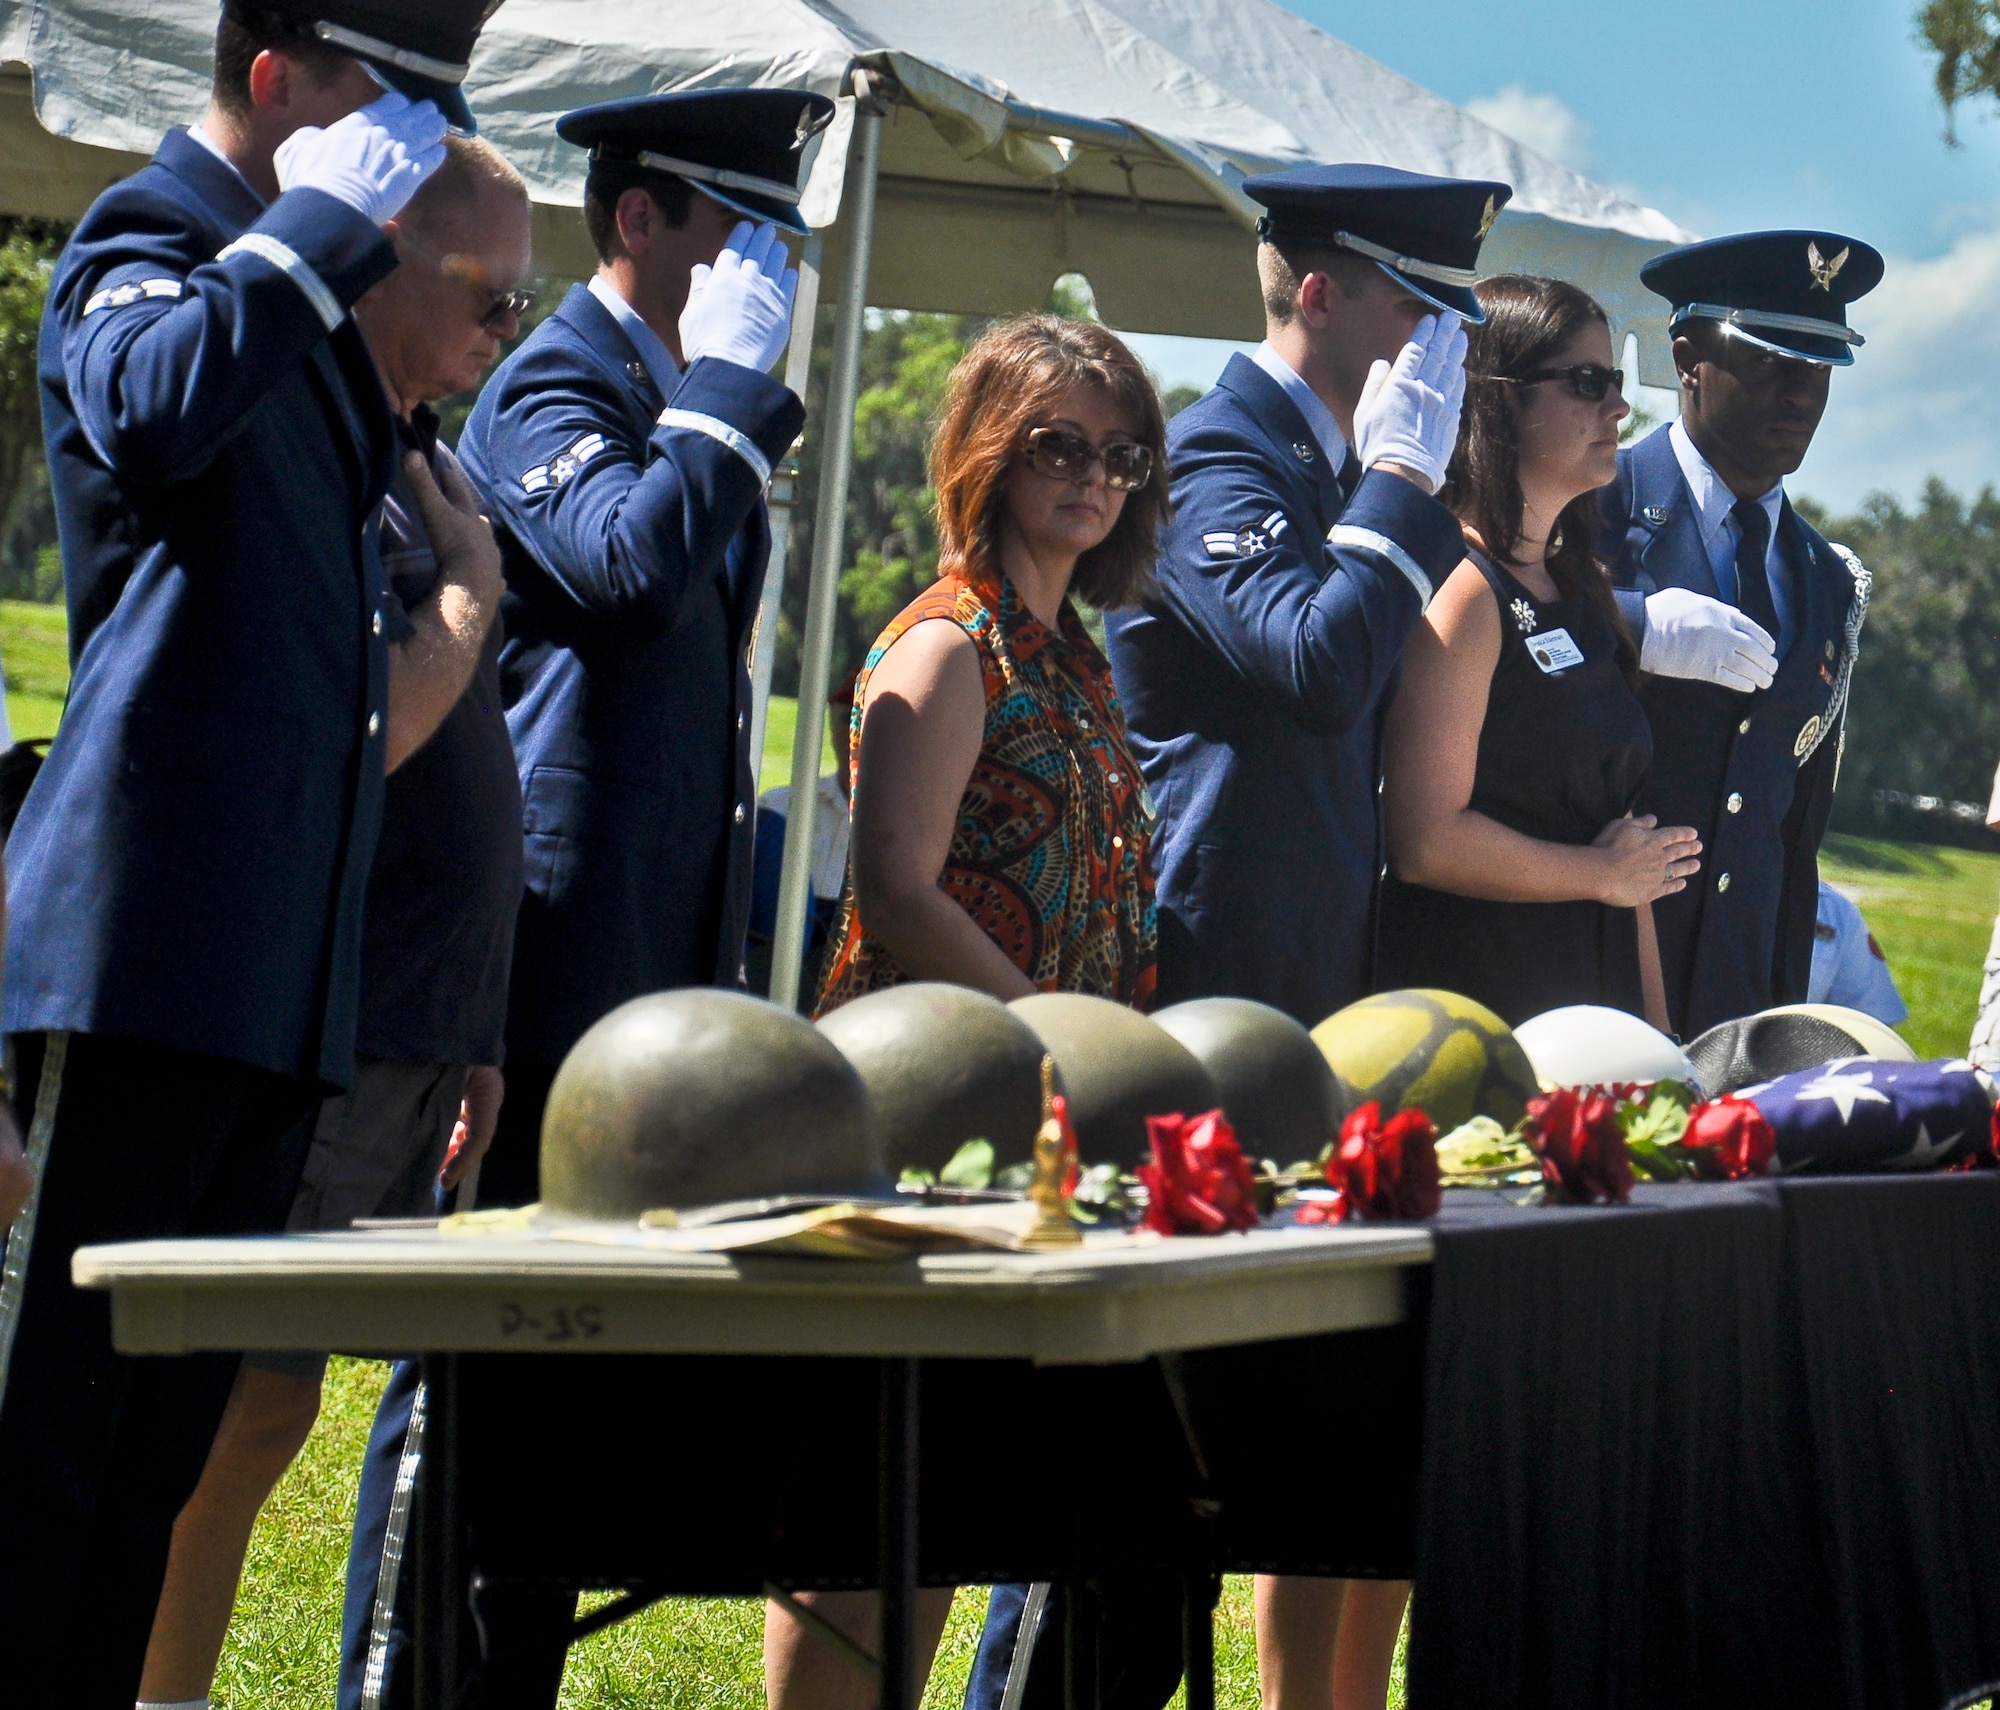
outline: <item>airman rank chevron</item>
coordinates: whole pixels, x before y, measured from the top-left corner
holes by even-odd
[[[87,300],[83,312],[86,317],[101,310],[121,308],[149,299],[177,299],[182,296],[184,287],[182,280],[171,278],[156,278],[126,283],[101,290]]]
[[[1254,556],[1269,550],[1286,531],[1289,522],[1281,511],[1274,510],[1257,524],[1247,526],[1235,531],[1220,531],[1205,533],[1201,539],[1210,558],[1237,558]]]
[[[607,441],[602,433],[592,432],[581,437],[570,447],[548,463],[529,469],[520,478],[524,491],[532,493],[560,487],[570,479],[594,456],[605,448]]]

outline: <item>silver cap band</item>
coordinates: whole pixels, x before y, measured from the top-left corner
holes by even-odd
[[[1332,239],[1336,244],[1374,260],[1399,272],[1455,287],[1469,289],[1478,281],[1476,269],[1455,267],[1399,254],[1391,249],[1339,230]]]
[[[1863,336],[1846,325],[1812,317],[1792,315],[1773,311],[1734,309],[1715,304],[1693,303],[1676,310],[1670,324],[1675,327],[1692,318],[1706,318],[1746,329],[1774,331],[1835,340],[1858,346],[1865,344]]]
[[[315,34],[325,42],[359,56],[380,60],[433,81],[455,86],[462,83],[469,69],[467,65],[455,64],[408,50],[337,24],[321,21],[315,24]]]
[[[796,185],[751,174],[686,161],[647,150],[640,150],[636,156],[638,163],[646,167],[697,182],[714,184],[720,188],[758,195],[790,205],[798,205],[802,193]]]

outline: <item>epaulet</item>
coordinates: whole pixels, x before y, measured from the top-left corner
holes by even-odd
[[[1851,549],[1839,543],[1828,541],[1828,545],[1844,565],[1853,581],[1854,595],[1849,605],[1844,627],[1844,647],[1832,694],[1814,737],[1797,756],[1800,767],[1808,762],[1828,733],[1841,723],[1858,652],[1859,638],[1867,614],[1872,588],[1872,575]]]

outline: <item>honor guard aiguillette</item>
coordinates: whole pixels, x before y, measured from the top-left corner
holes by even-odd
[[[1847,326],[1846,307],[1880,282],[1884,261],[1869,245],[1828,232],[1792,231],[1734,235],[1665,252],[1642,268],[1642,281],[1671,303],[1681,417],[1619,456],[1619,479],[1603,493],[1604,550],[1626,614],[1640,634],[1656,759],[1640,809],[1698,830],[1705,853],[1699,882],[1654,904],[1670,1018],[1682,1037],[1807,994],[1817,906],[1817,852],[1831,809],[1851,673],[1869,598],[1869,572],[1797,515],[1781,484],[1802,462],[1825,407],[1832,369],[1850,364],[1862,337]]]
[[[1267,208],[1258,255],[1268,334],[1254,358],[1233,357],[1215,389],[1178,415],[1168,429],[1174,514],[1158,563],[1159,593],[1141,609],[1108,615],[1110,653],[1136,747],[1161,817],[1157,839],[1161,1002],[1228,994],[1273,1004],[1310,1027],[1369,990],[1373,901],[1381,866],[1377,781],[1380,726],[1407,638],[1464,549],[1457,519],[1433,498],[1454,445],[1464,384],[1461,321],[1481,318],[1471,287],[1480,245],[1511,192],[1504,184],[1436,179],[1374,166],[1324,166],[1248,179],[1244,190]]]

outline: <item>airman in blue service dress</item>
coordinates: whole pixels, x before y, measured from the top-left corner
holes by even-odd
[[[1690,331],[1721,340],[1773,377],[1788,371],[1823,399],[1824,370],[1850,364],[1861,338],[1846,325],[1845,307],[1880,281],[1882,258],[1864,243],[1825,232],[1794,231],[1727,237],[1670,251],[1642,268],[1642,280],[1671,302],[1684,401],[1683,417],[1620,454],[1618,478],[1602,495],[1603,548],[1627,616],[1644,639],[1649,597],[1682,588],[1736,606],[1773,636],[1778,664],[1771,686],[1750,693],[1687,677],[1654,675],[1641,690],[1654,739],[1654,766],[1639,809],[1696,829],[1705,847],[1701,881],[1654,904],[1669,1014],[1682,1037],[1807,994],[1817,907],[1817,852],[1828,821],[1843,739],[1848,687],[1869,599],[1869,574],[1851,553],[1827,540],[1793,510],[1777,475],[1756,495],[1732,491],[1700,446],[1711,434],[1688,390],[1702,352],[1687,342]],[[1796,467],[1807,445],[1794,431],[1795,449],[1777,454],[1778,471]],[[1740,443],[1758,424],[1748,418],[1732,425]]]
[[[1214,390],[1176,416],[1167,430],[1174,516],[1161,541],[1157,592],[1138,607],[1105,614],[1110,653],[1134,748],[1160,816],[1153,844],[1158,877],[1160,1003],[1231,994],[1275,1005],[1309,1026],[1370,991],[1376,889],[1383,872],[1378,790],[1381,729],[1406,644],[1432,594],[1464,555],[1459,521],[1422,487],[1351,452],[1330,408],[1267,340],[1253,358],[1233,356]],[[1269,210],[1259,233],[1283,253],[1344,249],[1378,263],[1393,282],[1446,317],[1437,371],[1458,376],[1430,433],[1436,485],[1455,441],[1463,340],[1452,317],[1483,318],[1471,289],[1479,247],[1510,190],[1504,184],[1434,179],[1383,167],[1335,165],[1249,178],[1243,189]],[[1100,1584],[1099,1678],[1108,1710],[1159,1710],[1180,1683],[1182,1586],[1176,1577],[1131,1569]],[[966,1710],[1052,1710],[1063,1702],[1061,1590],[1035,1597],[1026,1586],[995,1586],[965,1698]]]
[[[0,1664],[10,1707],[129,1707],[134,1701],[175,1515],[197,1480],[236,1367],[234,1356],[129,1361],[112,1350],[109,1298],[70,1286],[70,1254],[93,1241],[281,1228],[318,1100],[351,1073],[363,895],[382,801],[387,658],[377,619],[382,579],[371,523],[397,450],[389,407],[347,309],[397,263],[379,224],[420,182],[445,121],[399,96],[321,134],[295,184],[268,206],[206,133],[171,132],[149,166],[102,194],[77,227],[51,279],[38,355],[45,438],[63,552],[72,677],[65,717],[11,836],[4,1014],[33,1151],[45,1159],[37,1201],[13,1228],[0,1313]],[[411,49],[468,59],[483,9],[476,1],[372,17],[330,0],[266,8],[351,34],[345,51],[384,63]]]
[[[507,1021],[507,1095],[479,1183],[482,1205],[535,1200],[541,1113],[554,1072],[576,1038],[611,1008],[650,991],[693,984],[741,985],[753,872],[755,793],[748,743],[751,691],[747,655],[771,548],[764,491],[804,423],[802,400],[758,368],[707,356],[683,369],[604,274],[573,290],[485,385],[457,452],[489,503],[507,572],[502,680],[524,802],[526,881],[516,932]],[[591,172],[667,174],[751,220],[807,235],[796,207],[805,146],[833,113],[827,98],[793,90],[732,90],[631,98],[578,110],[558,121],[558,135],[591,151]],[[422,1432],[411,1430],[418,1374],[408,1362],[390,1380],[369,1442],[348,1568],[339,1706],[407,1704],[411,1688],[409,1580],[386,1584],[403,1550],[391,1507],[401,1468],[417,1466]],[[509,1704],[555,1703],[574,1598],[513,1592],[492,1595],[481,1617],[510,1638]]]
[[[1107,615],[1108,646],[1135,746],[1156,804],[1161,1003],[1230,994],[1276,1005],[1310,1027],[1370,990],[1374,898],[1382,864],[1378,803],[1380,732],[1405,645],[1436,586],[1463,557],[1460,526],[1448,510],[1406,478],[1355,462],[1330,411],[1266,343],[1255,358],[1233,357],[1214,390],[1176,416],[1168,430],[1174,518],[1161,543],[1157,595],[1136,609]],[[1407,290],[1470,321],[1480,319],[1470,268],[1507,186],[1429,179],[1383,167],[1310,168],[1246,181],[1245,192],[1269,206],[1268,229],[1279,238],[1337,244],[1377,260]]]

